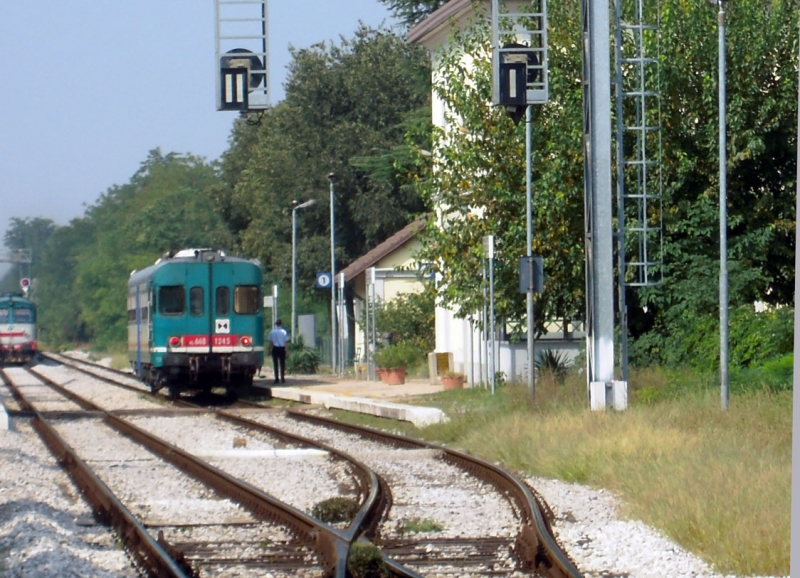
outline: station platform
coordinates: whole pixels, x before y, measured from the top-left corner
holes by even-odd
[[[323,375],[311,376],[287,376],[286,383],[276,384],[269,378],[256,378],[253,383],[254,387],[269,389],[273,398],[281,399],[367,414],[403,421],[408,421],[419,427],[441,422],[447,419],[441,409],[407,404],[402,402],[414,396],[433,393],[444,390],[441,385],[431,385],[428,380],[406,380],[406,384],[388,385],[378,381],[357,380]]]

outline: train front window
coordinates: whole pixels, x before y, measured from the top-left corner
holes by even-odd
[[[259,288],[256,286],[236,286],[234,292],[234,311],[238,314],[256,314],[259,310]]]
[[[223,286],[216,287],[216,316],[225,316],[229,315],[230,307],[230,291],[229,287]]]
[[[159,312],[164,315],[182,315],[185,310],[186,298],[184,286],[164,286],[159,288],[158,301]]]
[[[9,322],[10,313],[10,309],[6,308],[0,308],[0,323],[5,324]]]
[[[32,323],[33,319],[32,310],[28,309],[15,308],[13,312],[14,322],[17,323]]]
[[[196,286],[190,289],[190,314],[193,316],[202,316],[204,313],[204,291],[202,287]]]

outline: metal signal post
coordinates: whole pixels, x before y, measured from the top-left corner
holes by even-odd
[[[548,73],[547,8],[546,0],[536,0],[527,2],[513,1],[504,4],[497,0],[492,0],[493,103],[505,107],[515,122],[521,120],[523,110],[526,121],[526,256],[528,264],[533,257],[532,251],[533,221],[532,188],[532,104],[545,104],[549,98]],[[526,290],[527,324],[528,383],[530,398],[535,398],[535,334],[533,288],[530,283]],[[494,390],[494,375],[492,381]]]
[[[331,338],[332,370],[335,375],[337,372],[337,341],[338,335],[337,331],[336,290],[335,251],[335,209],[334,204],[336,175],[332,172],[327,175],[330,185],[330,227],[331,249]]]

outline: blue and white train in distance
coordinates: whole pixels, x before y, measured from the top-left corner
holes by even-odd
[[[264,354],[264,328],[261,290],[263,278],[259,261],[228,256],[224,252],[211,249],[187,249],[164,255],[151,266],[131,273],[128,284],[128,343],[129,359],[136,375],[155,391],[166,387],[173,398],[186,390],[209,390],[215,387],[224,387],[231,393],[238,387],[250,385],[263,364]]]
[[[17,293],[0,294],[0,363],[27,363],[37,356],[37,314],[35,304],[29,299]]]

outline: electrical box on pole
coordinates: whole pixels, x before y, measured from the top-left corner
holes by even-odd
[[[231,110],[243,112],[263,110],[269,107],[267,16],[267,0],[215,0],[216,76],[216,92],[217,110]]]
[[[544,289],[544,278],[543,257],[536,255],[519,257],[519,293],[542,293]]]
[[[522,113],[527,105],[547,103],[549,97],[548,82],[547,21],[546,0],[510,0],[506,3],[499,0],[492,0],[491,27],[492,25],[493,104],[509,107],[513,116],[515,107],[522,107]]]

